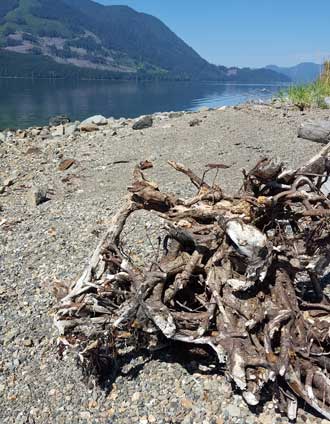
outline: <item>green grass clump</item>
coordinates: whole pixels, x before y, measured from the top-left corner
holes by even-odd
[[[325,99],[326,97],[330,97],[330,61],[326,61],[323,66],[323,71],[319,78],[314,82],[309,84],[294,86],[289,87],[287,90],[281,90],[278,97],[282,102],[290,102],[296,106],[301,110],[312,107],[325,108],[330,107],[326,104]]]

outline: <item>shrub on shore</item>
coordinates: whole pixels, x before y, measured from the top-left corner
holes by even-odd
[[[281,90],[279,93],[279,97],[281,101],[287,103],[288,101],[296,106],[301,110],[311,107],[328,108],[330,105],[326,100],[327,97],[330,97],[330,61],[326,61],[323,66],[323,70],[319,78],[314,82],[307,84],[302,85],[292,86],[285,90]]]

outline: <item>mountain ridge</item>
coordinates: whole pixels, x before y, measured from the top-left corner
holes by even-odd
[[[206,80],[240,82],[288,82],[289,78],[270,69],[228,68],[211,64],[204,59],[156,17],[136,11],[127,6],[105,6],[90,0],[52,0],[1,0],[0,11],[0,56],[10,57],[13,63],[16,59],[22,66],[27,56],[18,57],[17,54],[38,56],[37,62],[54,74],[50,60],[56,62],[56,78],[65,73],[59,65],[71,65],[71,73],[77,77],[84,76],[87,72],[107,78],[119,73],[123,79],[139,78],[146,79],[165,79]],[[6,70],[6,75],[21,73],[20,68],[17,66]],[[3,65],[0,69],[0,77],[4,72]],[[34,75],[40,76],[38,70],[34,70]]]
[[[311,62],[303,62],[296,65],[289,67],[282,67],[275,65],[269,65],[264,68],[266,68],[285,75],[289,77],[294,83],[308,83],[313,81],[317,79],[321,73],[322,69],[322,65]]]

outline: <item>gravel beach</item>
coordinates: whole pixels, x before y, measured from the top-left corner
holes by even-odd
[[[79,129],[78,124],[2,132],[0,138],[0,424],[54,423],[65,424],[83,423],[146,424],[150,423],[219,424],[288,423],[287,418],[277,415],[271,402],[251,411],[226,380],[225,372],[205,357],[198,358],[173,346],[152,353],[140,352],[127,354],[119,372],[113,371],[113,379],[103,388],[83,376],[73,356],[60,361],[57,350],[57,335],[52,321],[53,309],[56,303],[52,288],[56,281],[70,283],[78,277],[129,186],[134,165],[148,159],[155,166],[145,174],[159,183],[162,189],[179,194],[189,194],[191,189],[184,176],[174,172],[167,164],[167,160],[177,160],[202,175],[207,163],[220,163],[230,166],[219,173],[217,182],[228,192],[235,193],[242,181],[242,168],[249,169],[263,156],[278,157],[291,167],[305,161],[321,148],[320,144],[297,138],[297,129],[302,120],[318,118],[327,119],[330,112],[323,110],[301,112],[295,109],[263,104],[248,104],[240,106],[188,113],[181,112],[154,114],[152,127],[133,130],[134,120],[110,119],[95,124],[90,123]],[[142,216],[131,222],[127,243],[136,261],[153,255],[152,241],[159,235],[159,223]],[[297,423],[327,423],[301,406]]]

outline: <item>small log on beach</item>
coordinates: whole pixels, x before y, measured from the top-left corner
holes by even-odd
[[[326,144],[330,141],[330,121],[319,120],[317,121],[309,121],[302,123],[298,130],[298,137],[309,140]]]

